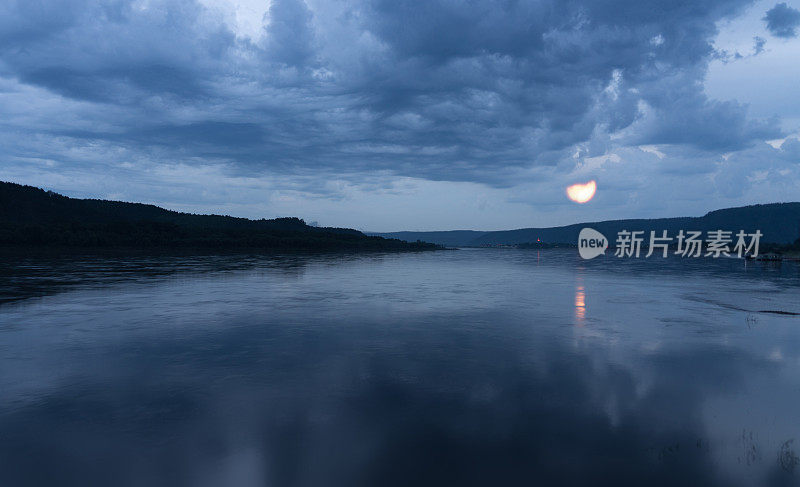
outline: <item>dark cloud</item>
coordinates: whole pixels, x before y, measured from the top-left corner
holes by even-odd
[[[701,85],[712,57],[716,22],[740,13],[749,0],[682,1],[678,2],[607,0],[601,2],[572,0],[504,1],[354,1],[347,4],[309,6],[301,0],[276,0],[266,14],[263,39],[240,36],[209,9],[192,0],[166,0],[144,4],[120,0],[110,3],[66,2],[42,9],[30,2],[15,2],[3,8],[0,74],[73,100],[92,102],[98,109],[81,113],[80,128],[49,127],[50,120],[14,128],[39,135],[76,138],[77,143],[105,144],[153,157],[195,162],[206,158],[227,163],[235,173],[292,172],[354,173],[377,170],[433,180],[474,181],[500,186],[513,184],[520,169],[563,164],[581,143],[603,152],[612,136],[636,144],[676,144],[716,151],[739,150],[756,140],[781,135],[776,121],[753,121],[738,102],[709,100]]]
[[[767,28],[775,37],[789,38],[796,37],[797,33],[796,30],[800,23],[800,10],[790,7],[785,3],[778,3],[773,8],[768,11],[763,19],[767,23]]]
[[[269,35],[268,52],[271,59],[292,66],[304,66],[311,62],[314,54],[313,45],[312,46],[314,35],[312,22],[312,15],[305,3],[301,0],[276,0],[271,3],[269,11],[270,22],[268,28]]]

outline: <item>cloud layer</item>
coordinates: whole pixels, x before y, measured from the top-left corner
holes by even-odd
[[[182,167],[188,183],[197,172],[210,171],[301,195],[298,212],[313,207],[312,198],[346,198],[342,184],[373,195],[405,180],[476,184],[489,190],[506,188],[505,201],[517,200],[525,185],[560,185],[595,158],[627,153],[626,164],[645,161],[647,174],[709,174],[732,153],[741,158],[786,134],[777,118],[754,118],[742,102],[710,98],[703,86],[709,64],[724,56],[714,43],[719,24],[738,17],[751,5],[745,0],[673,2],[649,1],[456,1],[354,0],[349,2],[273,0],[254,24],[258,10],[245,10],[251,29],[245,29],[217,4],[187,0],[60,1],[44,3],[19,0],[0,5],[0,118],[1,176],[26,182],[82,180],[82,188],[63,188],[175,203],[173,184],[155,175]],[[797,10],[780,3],[765,15],[768,30],[777,37],[792,37]],[[737,168],[721,193],[741,194],[756,167]],[[215,195],[181,199],[186,204],[233,202],[199,178],[193,187]],[[152,191],[114,191],[125,181],[138,182]],[[609,177],[610,186],[624,185],[630,174]],[[659,147],[667,162],[640,147]]]

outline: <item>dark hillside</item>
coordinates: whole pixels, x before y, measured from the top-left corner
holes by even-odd
[[[313,250],[420,250],[437,248],[432,244],[409,243],[398,240],[365,235],[353,229],[310,227],[300,218],[285,218],[253,220],[217,215],[198,215],[172,211],[151,205],[91,199],[75,199],[33,187],[0,181],[0,246],[29,247],[70,247],[109,248],[120,247],[151,248],[177,248]]]
[[[699,230],[705,232],[715,230],[726,230],[734,232],[745,230],[749,233],[759,229],[763,233],[762,242],[780,244],[790,244],[800,237],[800,202],[755,205],[712,211],[701,217],[688,217],[645,219],[615,220],[582,223],[559,227],[539,228],[526,228],[514,230],[485,232],[475,231],[398,232],[388,233],[376,233],[375,235],[411,241],[421,240],[451,246],[511,245],[535,242],[539,239],[545,244],[576,244],[579,231],[585,227],[590,227],[613,239],[620,230],[643,230],[648,235],[651,230],[659,232],[667,230],[669,235],[676,235],[679,230]]]

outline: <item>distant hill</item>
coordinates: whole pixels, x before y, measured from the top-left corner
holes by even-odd
[[[615,220],[582,223],[559,227],[531,228],[503,231],[481,232],[477,231],[376,233],[376,235],[413,241],[419,240],[449,246],[476,246],[505,244],[509,245],[536,242],[538,238],[545,243],[575,244],[580,230],[585,227],[590,227],[601,232],[613,241],[620,230],[644,230],[648,236],[651,230],[658,232],[666,230],[670,236],[676,235],[679,230],[699,230],[705,232],[713,230],[729,230],[735,232],[743,229],[749,233],[759,229],[763,235],[760,241],[779,244],[790,244],[800,237],[800,202],[756,205],[712,211],[701,217]]]
[[[454,230],[448,231],[414,232],[406,231],[386,233],[381,233],[367,232],[368,235],[383,236],[381,237],[398,239],[409,242],[423,241],[428,242],[432,242],[449,247],[466,246],[471,242],[486,234],[486,232],[467,230]]]
[[[353,229],[311,227],[298,217],[254,220],[216,215],[199,215],[171,211],[152,205],[92,199],[74,199],[38,188],[0,181],[0,247],[153,248],[196,248],[226,250],[233,249],[268,250],[426,250],[438,247],[434,245],[365,235]]]

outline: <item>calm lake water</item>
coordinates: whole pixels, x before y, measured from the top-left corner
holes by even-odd
[[[577,251],[465,250],[422,253],[344,256],[104,257],[34,258],[0,256],[0,486],[389,486],[624,485],[727,486],[800,485],[800,316],[773,312],[800,313],[800,269],[796,264],[769,265],[738,260],[577,258]]]

